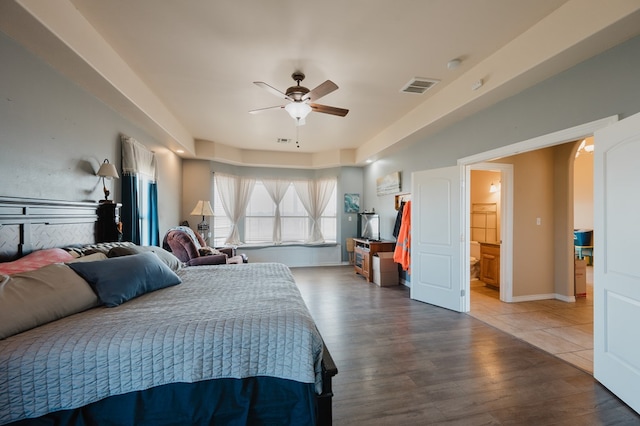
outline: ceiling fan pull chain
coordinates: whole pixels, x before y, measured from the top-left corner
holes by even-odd
[[[300,129],[299,122],[297,126],[296,124],[296,147],[299,148],[300,148],[299,141],[299,127]],[[300,121],[300,118],[297,118],[298,122]]]

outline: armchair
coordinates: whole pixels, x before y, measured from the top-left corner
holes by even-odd
[[[179,226],[169,230],[166,234],[163,241],[163,248],[171,252],[181,261],[185,263],[189,266],[227,264],[227,259],[235,256],[235,251],[232,247],[216,249],[222,254],[206,254],[206,250],[201,250],[207,246],[201,236],[193,232],[189,227],[183,226]]]

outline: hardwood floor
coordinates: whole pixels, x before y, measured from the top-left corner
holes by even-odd
[[[468,315],[454,312],[411,300],[408,287],[400,286],[379,288],[355,274],[351,266],[291,268],[300,290],[340,371],[334,379],[334,425],[640,425],[640,417],[584,371],[523,341]]]

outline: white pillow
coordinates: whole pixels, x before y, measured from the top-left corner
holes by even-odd
[[[0,340],[50,322],[88,309],[98,305],[98,298],[86,281],[65,264],[56,263],[31,271],[7,275],[0,275]]]

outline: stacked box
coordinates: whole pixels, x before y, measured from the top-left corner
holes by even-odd
[[[586,267],[587,261],[583,259],[575,259],[574,268],[575,297],[586,297],[587,293],[586,288]]]
[[[574,229],[574,245],[579,246],[592,246],[593,231],[588,229]]]
[[[399,285],[399,280],[398,265],[393,260],[393,252],[378,252],[372,256],[373,261],[372,262],[373,282],[377,285],[383,287],[388,286]]]

